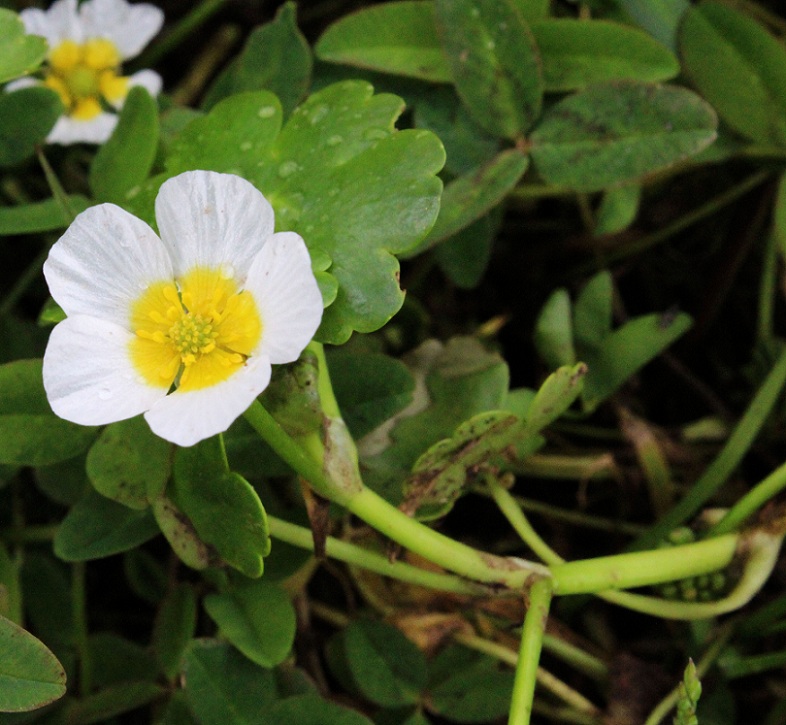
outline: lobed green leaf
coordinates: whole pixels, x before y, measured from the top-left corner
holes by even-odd
[[[47,88],[38,86],[20,89],[9,93],[0,93],[0,167],[15,165],[33,155],[36,145],[43,143],[46,137],[63,111],[63,106],[58,94]]]
[[[64,229],[72,222],[71,213],[78,214],[90,206],[90,201],[84,196],[76,194],[67,196],[69,206],[69,210],[64,209],[59,200],[52,198],[43,201],[6,207],[0,207],[0,236],[40,233]]]

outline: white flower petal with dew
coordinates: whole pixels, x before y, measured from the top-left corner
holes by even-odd
[[[262,194],[249,182],[237,176],[225,175],[221,184],[214,183],[214,177],[206,174],[182,174],[167,181],[162,185],[156,200],[156,218],[161,238],[169,250],[174,263],[175,274],[180,276],[194,266],[217,268],[221,266],[242,285],[253,259],[274,231],[274,216],[272,207]]]
[[[269,383],[272,371],[270,363],[265,357],[251,357],[241,370],[228,379],[209,388],[190,392],[176,392],[157,401],[145,414],[145,418],[154,433],[178,445],[186,447],[191,446],[202,440],[227,430],[237,417],[245,411]]]
[[[54,328],[44,358],[45,387],[54,411],[63,418],[85,424],[105,424],[144,412],[153,432],[184,447],[225,430],[269,384],[272,363],[293,362],[312,338],[321,322],[323,302],[304,241],[294,232],[274,233],[273,209],[254,186],[235,176],[198,170],[176,176],[161,187],[155,208],[163,242],[148,225],[112,204],[102,204],[81,213],[52,249],[44,269],[53,296],[69,317]]]
[[[147,3],[130,4],[122,0],[89,0],[80,6],[79,13],[85,39],[104,38],[113,42],[124,60],[137,56],[163,26],[164,14],[158,7]]]
[[[109,139],[118,123],[118,115],[103,112],[94,118],[85,121],[77,120],[65,115],[60,116],[45,140],[51,144],[69,145],[76,143],[102,144]]]
[[[79,215],[52,249],[44,266],[44,274],[52,296],[68,315],[86,315],[98,317],[127,328],[130,318],[129,307],[151,283],[173,279],[172,266],[166,250],[153,230],[141,220],[113,204],[101,204],[87,209]]]
[[[83,425],[102,425],[135,416],[147,410],[167,394],[168,384],[157,388],[145,383],[133,366],[128,354],[128,346],[133,335],[126,329],[100,318],[76,314],[59,323],[52,331],[44,357],[43,380],[48,400],[54,412],[64,419]]]
[[[313,335],[321,320],[322,310],[322,295],[314,283],[314,277],[310,267],[310,257],[305,244],[300,236],[291,232],[282,232],[273,235],[252,262],[246,282],[245,289],[252,294],[258,305],[265,329],[257,353],[268,357],[273,364],[287,363],[296,360]]]
[[[77,43],[81,43],[85,40],[82,23],[77,10],[77,0],[57,0],[46,11],[34,8],[25,9],[19,14],[28,34],[44,36],[52,50],[65,40],[71,40]]]

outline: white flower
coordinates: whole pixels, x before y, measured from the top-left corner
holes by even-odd
[[[185,447],[225,430],[269,384],[272,363],[294,362],[320,326],[323,300],[312,271],[310,257],[302,238],[293,232],[274,233],[273,208],[256,188],[238,176],[193,170],[163,183],[154,206],[160,239],[147,224],[113,204],[100,204],[81,213],[51,250],[43,270],[52,295],[68,316],[52,330],[44,358],[43,383],[52,409],[61,418],[84,425],[103,425],[143,413],[156,435]]]
[[[10,91],[42,83],[58,93],[65,107],[65,113],[58,120],[47,138],[50,143],[68,144],[77,142],[102,143],[108,139],[117,124],[117,114],[108,112],[107,108],[120,109],[131,87],[142,86],[155,96],[160,92],[162,84],[160,76],[152,70],[142,70],[128,77],[120,76],[121,61],[137,56],[159,30],[164,20],[162,10],[148,3],[130,5],[124,0],[88,0],[77,8],[77,0],[56,0],[47,11],[26,8],[20,15],[28,34],[44,36],[50,46],[42,82],[26,77],[10,84],[5,88]]]

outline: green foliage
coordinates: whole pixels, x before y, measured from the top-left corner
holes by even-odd
[[[783,146],[786,142],[786,48],[755,21],[739,12],[715,2],[705,2],[688,10],[680,29],[680,50],[687,75],[702,94],[714,107],[722,119],[733,129],[751,140]]]
[[[23,465],[47,465],[71,458],[87,448],[95,437],[96,429],[79,426],[60,419],[52,413],[46,398],[42,383],[42,365],[40,360],[20,360],[0,366],[0,463]]]
[[[696,95],[685,89],[632,82],[600,83],[561,101],[546,111],[530,138],[532,159],[539,173],[550,183],[587,191],[591,191],[639,179],[654,172],[668,167],[700,151],[716,138],[716,118],[713,109]]]
[[[204,601],[206,611],[219,627],[222,635],[252,661],[262,667],[272,667],[284,661],[289,654],[295,634],[295,613],[286,593],[279,587],[262,580],[246,580],[235,583],[226,592],[208,595]]]
[[[0,84],[35,71],[45,58],[48,48],[46,40],[39,36],[27,35],[21,20],[16,14],[0,7],[0,47],[3,51],[0,55]]]
[[[645,82],[664,81],[674,78],[679,72],[679,63],[670,51],[641,31],[613,22],[561,19],[540,21],[533,24],[531,29],[541,55],[545,92],[560,92],[580,89],[594,83],[623,80],[632,80]]]
[[[288,2],[280,7],[273,21],[257,28],[250,34],[242,51],[216,80],[205,96],[202,107],[209,109],[223,98],[246,91],[267,90],[275,94],[281,102],[284,115],[288,116],[305,95],[310,85],[312,68],[311,48],[297,26],[295,2]]]
[[[89,450],[86,462],[86,471],[91,483],[100,494],[128,507],[141,510],[147,507],[150,501],[162,492],[170,475],[171,446],[153,434],[141,416],[107,426]]]
[[[173,493],[175,502],[191,522],[200,539],[228,564],[250,577],[260,577],[264,568],[264,557],[271,551],[266,513],[257,493],[242,476],[225,468],[223,445],[218,438],[211,438],[192,447],[178,449],[174,464]]]
[[[24,160],[33,154],[36,145],[42,143],[63,111],[62,102],[55,92],[43,87],[30,87],[7,93],[0,94],[0,167],[12,166]]]
[[[567,290],[556,290],[542,309],[536,328],[535,343],[542,358],[550,365],[575,363],[579,359],[586,363],[588,370],[581,395],[585,408],[592,410],[613,393],[639,369],[686,332],[692,324],[691,317],[683,313],[648,314],[629,320],[617,330],[612,330],[612,282],[609,273],[601,272],[588,283],[572,308]]]
[[[0,235],[32,234],[63,229],[68,226],[71,220],[69,213],[57,199],[52,198],[42,201],[10,207],[0,207]],[[75,213],[79,213],[91,205],[89,200],[81,195],[70,195],[67,197],[69,209]]]
[[[320,60],[339,63],[436,82],[445,82],[451,80],[450,70],[444,56],[436,33],[434,3],[430,0],[405,0],[371,6],[346,16],[329,27],[315,46],[315,53]]]
[[[90,169],[89,182],[92,193],[97,201],[121,204],[130,190],[146,180],[152,169],[156,156],[159,139],[159,122],[157,104],[144,88],[133,88],[129,93],[119,117],[118,123],[110,139],[100,147],[94,158]]]
[[[476,122],[492,134],[506,138],[516,138],[530,127],[539,115],[544,88],[539,53],[532,34],[523,18],[508,0],[435,0],[437,30],[449,64],[450,74],[459,95]]]
[[[54,655],[37,639],[4,617],[0,616],[0,651],[4,652],[0,665],[0,712],[16,712],[32,710],[43,706],[61,697],[65,692],[65,673]]]

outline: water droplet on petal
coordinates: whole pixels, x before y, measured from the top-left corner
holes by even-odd
[[[113,391],[109,388],[105,388],[103,387],[99,389],[98,394],[99,399],[105,401],[111,399],[113,396]]]

